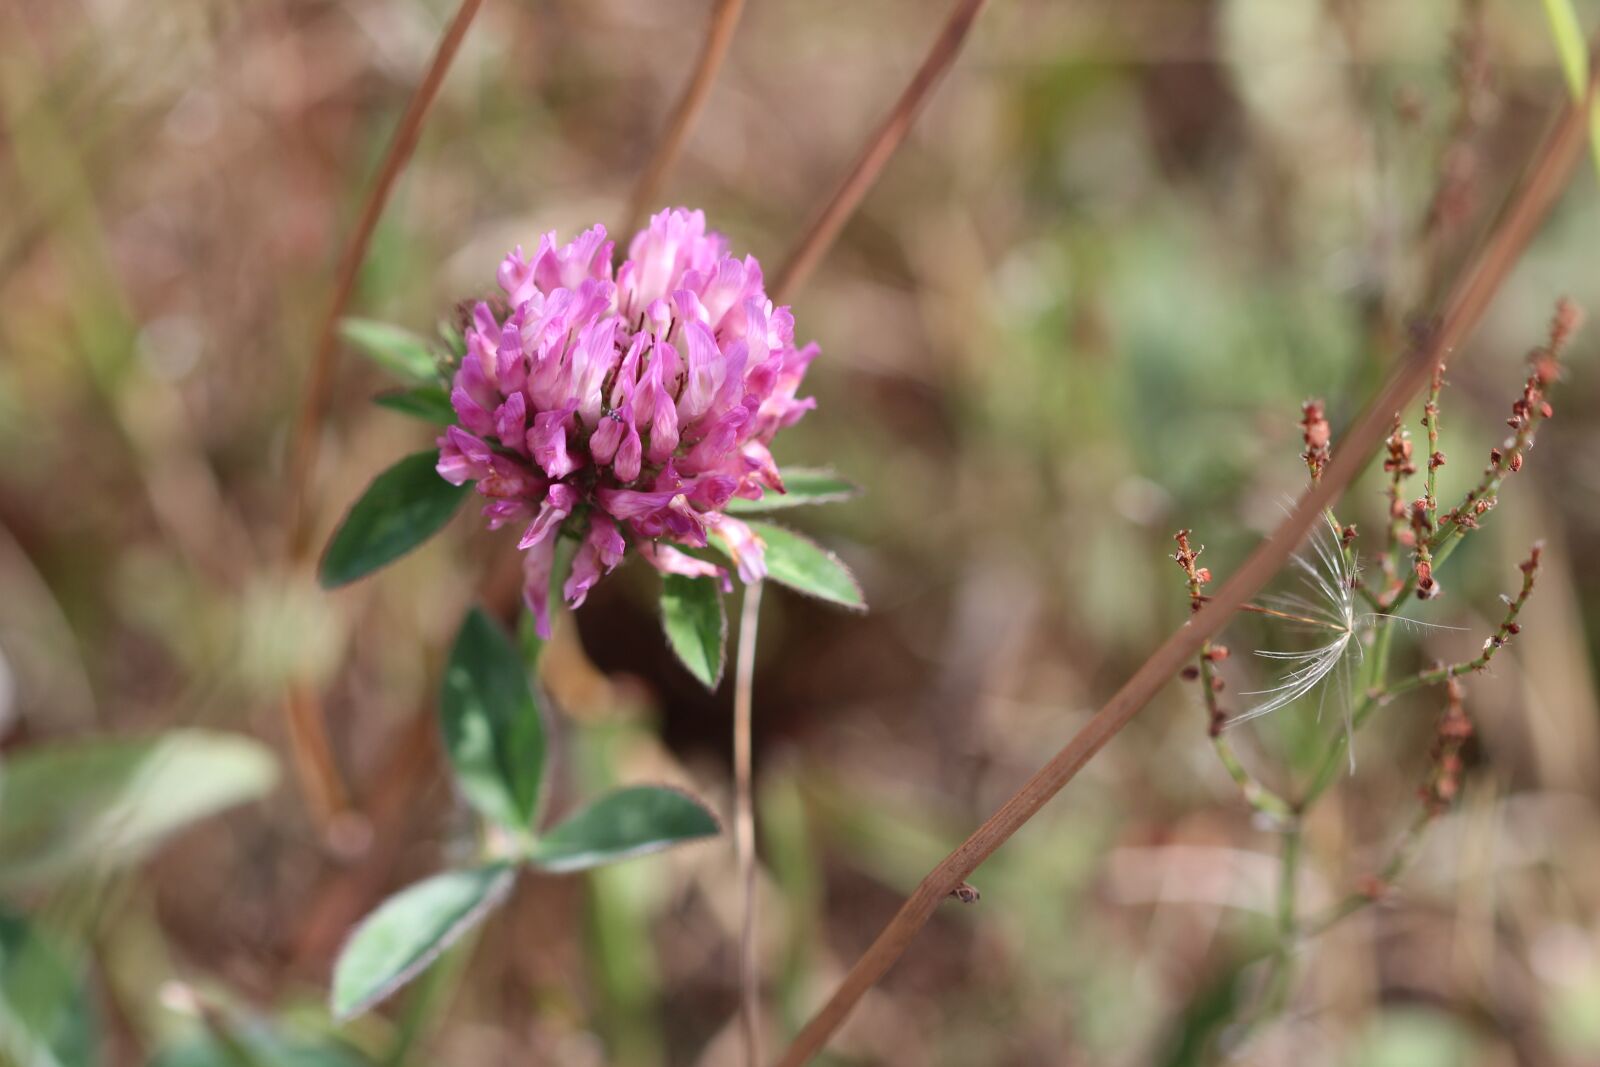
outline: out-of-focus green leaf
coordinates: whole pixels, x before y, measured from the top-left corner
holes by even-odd
[[[451,654],[442,685],[441,717],[445,741],[458,786],[471,804],[487,818],[516,833],[530,829],[537,814],[545,759],[545,731],[521,656],[507,635],[481,611],[472,609],[463,622]]]
[[[465,338],[461,329],[456,323],[444,319],[438,324],[437,331],[450,353],[458,359],[464,357],[466,350]]]
[[[320,584],[328,590],[357,580],[406,554],[437,532],[451,519],[466,494],[468,485],[455,486],[444,480],[435,469],[438,457],[435,452],[422,452],[407,456],[376,477],[340,524],[324,553],[319,573]]]
[[[437,383],[440,377],[436,361],[426,342],[415,334],[387,323],[358,318],[344,318],[340,324],[341,335],[364,355],[375,363],[398,376],[421,383]]]
[[[1386,1010],[1369,1018],[1367,1035],[1357,1043],[1343,1062],[1353,1067],[1451,1067],[1470,1062],[1477,1043],[1470,1027],[1463,1021],[1442,1012],[1410,1007]]]
[[[789,529],[764,522],[751,522],[750,527],[765,543],[768,578],[801,592],[855,610],[866,610],[866,603],[860,587],[850,570],[832,553],[809,539]]]
[[[654,852],[697,838],[715,835],[720,828],[715,816],[696,799],[673,788],[650,786],[624,788],[605,795],[554,828],[535,843],[527,858],[537,867],[555,873],[575,871]]]
[[[445,872],[411,886],[390,898],[358,925],[341,951],[334,970],[331,1009],[336,1018],[346,1020],[365,1011],[394,992],[432,962],[443,951],[481,921],[508,894],[514,882],[514,867],[500,864],[467,870]]]
[[[382,393],[373,398],[373,402],[387,409],[438,425],[449,425],[455,422],[456,416],[448,391],[442,386],[430,384]]]
[[[830,503],[849,499],[860,494],[860,488],[830,470],[810,468],[787,468],[780,472],[786,491],[781,494],[769,491],[759,501],[735,497],[729,500],[725,508],[727,512],[735,514],[759,513],[807,505]]]
[[[47,934],[21,918],[0,913],[0,1063],[35,1064],[53,1067],[87,1067],[95,1061],[97,1027],[82,968],[74,965]]]
[[[1578,17],[1571,0],[1544,0],[1544,6],[1564,76],[1575,99],[1582,100],[1586,94],[1589,78],[1588,47]],[[1589,139],[1596,175],[1600,178],[1600,100],[1591,109],[1589,117]]]
[[[226,1038],[208,1034],[199,1035],[170,1047],[158,1054],[150,1063],[150,1067],[370,1067],[371,1061],[350,1048],[329,1042],[298,1039],[276,1034],[259,1027],[244,1028]]]
[[[669,645],[686,668],[707,687],[713,689],[719,684],[724,667],[727,624],[722,598],[715,579],[707,577],[699,578],[670,574],[664,576],[660,600],[662,619]]]
[[[1213,976],[1195,992],[1176,1022],[1165,1049],[1155,1061],[1162,1067],[1199,1067],[1218,1062],[1216,1041],[1222,1029],[1234,1021],[1240,1003],[1241,967],[1228,966],[1220,973]]]
[[[140,740],[107,739],[47,744],[19,752],[0,766],[0,886],[34,885],[89,870],[102,870],[138,860],[172,833],[200,819],[266,794],[277,781],[276,761],[268,749],[256,741],[239,736],[184,730]]]

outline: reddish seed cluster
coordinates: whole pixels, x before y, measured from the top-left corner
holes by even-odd
[[[1538,423],[1553,416],[1553,409],[1546,397],[1546,390],[1559,378],[1561,353],[1581,323],[1582,313],[1571,300],[1564,298],[1557,303],[1546,345],[1533,351],[1529,357],[1530,372],[1521,394],[1513,404],[1511,415],[1506,421],[1514,436],[1505,445],[1491,449],[1489,462],[1480,485],[1470,492],[1461,506],[1446,513],[1444,520],[1464,529],[1477,529],[1481,517],[1497,503],[1497,493],[1500,480],[1521,470],[1527,452],[1534,444],[1534,432]]]
[[[1211,581],[1212,575],[1208,568],[1197,566],[1196,562],[1203,551],[1204,547],[1192,547],[1190,541],[1191,530],[1182,529],[1174,536],[1179,550],[1172,556],[1188,578],[1192,612],[1198,612],[1204,600],[1201,590],[1203,586]]]
[[[1302,407],[1302,418],[1300,422],[1305,450],[1302,454],[1313,482],[1319,480],[1323,470],[1331,457],[1331,428],[1326,416],[1323,401],[1316,399],[1306,400]]]
[[[1474,729],[1463,708],[1463,687],[1458,679],[1452,677],[1446,681],[1447,707],[1439,721],[1431,754],[1432,768],[1429,780],[1420,790],[1420,798],[1429,812],[1436,816],[1443,813],[1459,794],[1463,767],[1461,749],[1472,736]]]
[[[1402,426],[1397,416],[1393,430],[1386,442],[1386,456],[1383,463],[1383,469],[1388,473],[1409,476],[1416,473],[1417,468],[1413,460],[1413,444],[1409,434]]]

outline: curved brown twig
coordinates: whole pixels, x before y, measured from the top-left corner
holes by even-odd
[[[320,434],[338,348],[337,327],[350,299],[373,234],[398,177],[416,146],[425,117],[483,0],[462,0],[422,79],[413,92],[362,207],[358,220],[339,260],[332,294],[321,321],[289,448],[289,488],[287,554],[291,567],[299,568],[309,558],[314,527],[310,497],[319,450]],[[303,792],[320,821],[347,806],[347,794],[327,735],[325,719],[315,687],[297,678],[289,683],[284,705],[292,754]]]
[[[778,274],[770,289],[774,302],[802,286],[906,136],[923,104],[957,57],[974,22],[988,0],[958,0],[925,59],[887,117],[872,135],[849,173],[803,235]]]
[[[695,69],[676,106],[667,128],[652,157],[635,186],[619,238],[623,240],[634,231],[654,204],[668,173],[678,160],[695,121],[709,96],[710,90],[723,63],[742,12],[745,0],[717,0]]]
[[[1436,366],[1446,361],[1470,333],[1566,182],[1584,144],[1587,118],[1600,72],[1595,64],[1585,99],[1567,105],[1488,240],[1456,282],[1435,331],[1396,367],[1386,384],[1347,431],[1331,463],[1290,514],[1190,621],[1166,640],[1085,726],[1038,772],[923,880],[778,1062],[778,1067],[798,1067],[820,1051],[868,989],[897,961],[940,903],[1075,776],[1078,772],[1232,616],[1277,573],[1317,519],[1367,463],[1387,433],[1395,414],[1426,385]]]

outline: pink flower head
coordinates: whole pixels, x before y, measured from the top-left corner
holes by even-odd
[[[632,546],[662,572],[728,578],[725,570],[672,547],[704,548],[712,532],[736,555],[739,577],[749,583],[765,576],[764,545],[744,524],[721,513],[728,501],[784,491],[768,446],[774,435],[815,405],[796,394],[817,346],[796,348],[791,310],[771,305],[756,259],[730,256],[725,238],[706,229],[703,212],[674,209],[657,214],[629,244],[628,257],[612,277],[612,246],[600,225],[560,248],[553,233],[544,235],[531,259],[519,247],[506,258],[496,275],[511,310],[501,321],[480,302],[466,331],[466,352],[454,377],[451,399],[458,421],[440,439],[439,474],[456,485],[474,480],[491,527],[521,522],[526,582],[524,593],[542,636],[549,637],[548,603],[555,548],[563,530],[580,541],[562,596],[574,608]]]

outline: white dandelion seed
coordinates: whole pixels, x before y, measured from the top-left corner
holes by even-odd
[[[1232,726],[1270,714],[1316,691],[1331,676],[1337,676],[1347,738],[1353,734],[1351,690],[1353,668],[1363,660],[1362,634],[1380,618],[1418,628],[1454,629],[1385,613],[1358,613],[1356,600],[1357,556],[1341,546],[1341,532],[1330,516],[1325,516],[1325,523],[1314,530],[1310,543],[1316,559],[1297,552],[1293,557],[1309,595],[1284,594],[1263,598],[1263,602],[1294,622],[1300,630],[1330,636],[1325,643],[1304,651],[1255,650],[1257,656],[1282,662],[1290,668],[1277,684],[1267,689],[1242,693],[1246,696],[1261,696],[1267,699],[1225,723]],[[1354,769],[1354,745],[1346,745]]]

